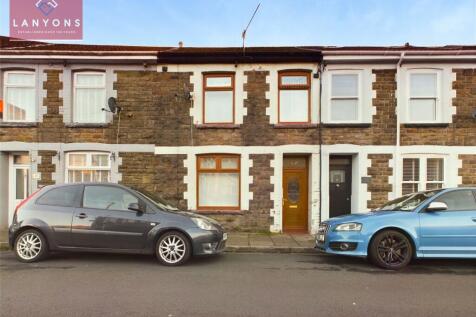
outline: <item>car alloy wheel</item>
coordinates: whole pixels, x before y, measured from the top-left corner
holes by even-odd
[[[32,262],[36,261],[40,259],[45,255],[46,251],[46,242],[42,234],[35,230],[27,230],[19,235],[16,240],[15,244],[15,248],[16,254],[19,259],[24,262]]]
[[[400,232],[393,230],[388,230],[378,234],[372,241],[370,256],[374,263],[381,267],[388,269],[400,269],[407,265],[411,261],[413,254],[412,246],[408,238]]]
[[[184,263],[189,257],[191,252],[190,248],[190,244],[187,238],[182,234],[178,232],[169,232],[162,236],[159,240],[157,244],[157,248],[156,252],[159,259],[163,264],[172,266],[176,265],[180,265]]]

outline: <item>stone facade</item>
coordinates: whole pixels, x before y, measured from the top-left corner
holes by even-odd
[[[53,164],[53,157],[58,153],[55,151],[39,151],[38,154],[40,162],[38,164],[37,171],[41,174],[41,178],[38,182],[38,186],[43,186],[55,184],[55,182],[53,179],[53,174],[56,170],[55,164]]]
[[[462,162],[461,168],[458,169],[458,174],[461,178],[461,186],[476,186],[476,154],[472,155],[459,155],[459,158]]]
[[[370,183],[368,185],[368,190],[371,194],[371,200],[367,200],[367,207],[370,209],[374,209],[381,205],[389,200],[389,196],[388,194],[392,192],[392,185],[388,183],[393,174],[393,168],[390,167],[390,161],[392,158],[392,154],[370,154],[367,159],[371,160],[371,166],[369,167],[367,172],[371,179]]]
[[[250,161],[248,179],[243,179],[242,195],[247,203],[244,210],[206,213],[222,222],[226,228],[233,230],[268,230],[272,227],[279,228],[279,222],[274,219],[282,199],[282,160],[284,155],[303,155],[314,158],[309,179],[311,215],[320,215],[326,199],[328,184],[319,182],[321,175],[328,175],[329,166],[321,163],[322,156],[346,155],[353,157],[353,190],[358,190],[358,200],[353,202],[353,212],[375,208],[393,196],[399,195],[397,184],[393,184],[400,171],[393,169],[393,160],[401,155],[443,155],[450,164],[461,160],[461,167],[447,166],[447,186],[469,185],[476,186],[476,119],[471,117],[476,108],[476,68],[463,64],[452,69],[453,105],[455,113],[450,124],[415,125],[401,124],[400,147],[397,148],[397,65],[365,65],[372,76],[371,94],[372,122],[352,124],[325,124],[313,123],[297,125],[271,124],[270,108],[276,107],[272,94],[277,93],[274,80],[277,69],[296,69],[291,60],[277,67],[273,64],[247,64],[241,68],[235,65],[235,73],[243,78],[239,87],[243,95],[243,123],[234,125],[214,125],[194,124],[193,107],[201,107],[192,96],[203,93],[195,90],[192,78],[201,75],[201,66],[197,64],[195,73],[189,69],[180,72],[180,67],[151,67],[135,66],[131,68],[111,62],[107,67],[115,75],[111,85],[122,111],[120,115],[111,116],[111,120],[102,124],[81,124],[65,123],[64,110],[72,96],[65,96],[70,81],[65,80],[66,66],[43,64],[35,66],[40,82],[38,92],[42,98],[39,122],[17,124],[0,121],[0,151],[9,153],[38,151],[38,160],[32,170],[42,177],[36,182],[41,186],[56,183],[65,172],[65,154],[69,151],[99,151],[111,153],[112,179],[126,185],[158,194],[182,209],[190,207],[190,195],[196,195],[195,185],[186,181],[195,179],[196,169],[190,163],[196,154],[233,153]],[[312,71],[311,82],[316,83],[320,80],[317,60],[306,64]],[[370,182],[366,185],[359,182],[364,175],[370,177]],[[322,219],[309,219],[315,226]],[[320,108],[328,106],[322,99]],[[106,65],[95,64],[100,68]]]
[[[186,173],[183,162],[185,155],[169,155],[157,156],[151,153],[146,153],[122,152],[120,155],[122,163],[118,170],[122,176],[121,184],[151,193],[155,193],[162,197],[167,201],[180,208],[186,209],[186,205],[183,198],[183,194],[186,189],[182,179]]]

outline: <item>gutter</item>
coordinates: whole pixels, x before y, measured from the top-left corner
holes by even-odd
[[[324,55],[372,55],[395,56],[397,59],[403,53],[407,56],[422,55],[426,56],[445,55],[455,55],[457,56],[472,55],[476,54],[476,49],[470,49],[466,50],[458,49],[434,50],[408,50],[402,49],[404,50],[323,50],[322,53]]]

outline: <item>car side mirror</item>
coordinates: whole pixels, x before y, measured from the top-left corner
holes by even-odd
[[[141,213],[144,211],[141,209],[139,204],[137,203],[131,203],[128,205],[128,209],[134,211]]]
[[[426,211],[433,212],[437,211],[441,211],[448,210],[448,207],[446,203],[442,202],[431,202],[426,209]]]

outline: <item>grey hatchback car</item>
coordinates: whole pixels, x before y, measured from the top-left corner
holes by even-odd
[[[212,219],[195,213],[180,211],[161,200],[139,191],[118,184],[98,183],[87,183],[85,184],[70,184],[46,186],[31,195],[17,206],[12,223],[9,229],[9,242],[18,259],[23,262],[34,262],[42,259],[51,251],[83,251],[129,253],[155,254],[159,261],[165,265],[174,266],[183,264],[193,255],[217,254],[224,250],[227,236],[220,224]]]

